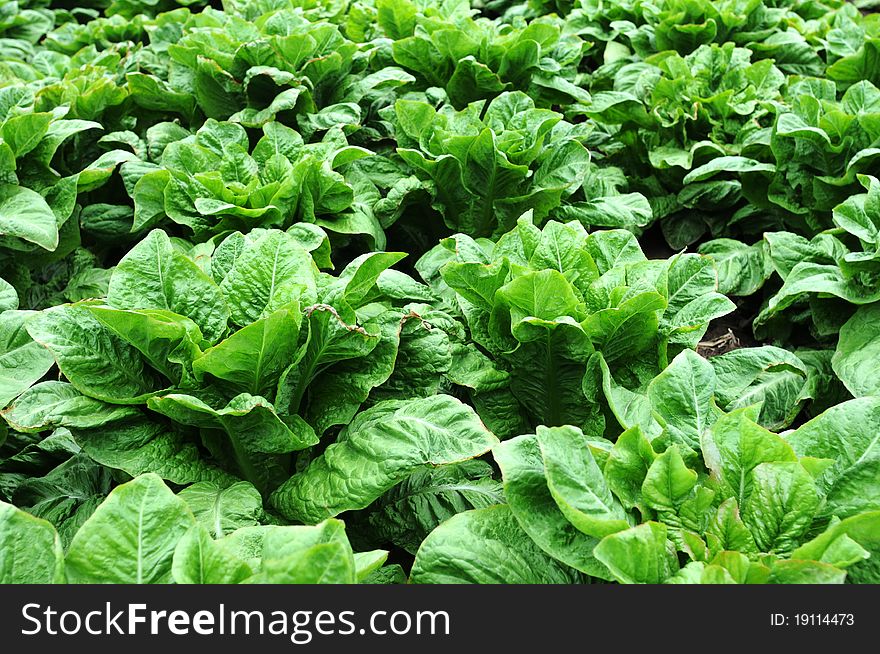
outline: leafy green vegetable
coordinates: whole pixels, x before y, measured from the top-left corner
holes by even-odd
[[[880,583],[880,407],[880,172],[880,25],[873,2],[737,0],[308,0],[103,0],[78,9],[58,0],[21,0],[0,6],[0,583]]]
[[[507,507],[501,505],[459,514],[436,529],[423,543],[416,558],[411,578],[414,583],[576,583],[580,580],[577,573],[556,562],[539,549],[520,528]]]
[[[874,454],[868,441],[862,451],[844,452],[833,445],[835,438],[852,442],[845,430],[852,424],[876,424],[865,399],[842,404],[782,438],[754,422],[759,406],[716,413],[714,423],[700,431],[702,458],[683,457],[677,443],[658,453],[635,429],[607,450],[573,428],[539,428],[537,436],[522,436],[495,447],[509,505],[505,513],[488,514],[486,509],[466,512],[438,528],[420,547],[412,577],[417,580],[458,580],[486,583],[519,579],[502,567],[507,556],[473,558],[463,552],[479,552],[484,548],[510,548],[523,558],[536,546],[560,565],[624,583],[713,583],[718,575],[734,583],[842,582],[848,567],[862,563],[876,545],[869,529],[859,527],[846,532],[847,554],[828,553],[819,545],[810,544],[810,534],[834,528],[841,518],[871,521],[879,502],[870,489],[853,484],[875,485]],[[845,497],[859,497],[859,503],[844,506],[832,500],[846,485]],[[522,531],[500,528],[502,515],[511,515]],[[594,451],[605,452],[603,467],[596,463]],[[874,574],[861,567],[862,580]],[[678,554],[688,561],[680,571]],[[691,379],[700,374],[690,367]]]
[[[422,467],[446,465],[465,461],[485,453],[498,441],[480,422],[473,410],[449,396],[437,395],[428,398],[380,403],[358,415],[320,457],[313,460],[306,469],[283,484],[273,495],[272,504],[284,517],[308,523],[314,523],[347,510],[364,508],[388,490]]]

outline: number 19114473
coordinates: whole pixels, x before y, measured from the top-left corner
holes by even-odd
[[[855,622],[854,614],[850,613],[798,613],[791,616],[781,613],[773,613],[770,620],[772,626],[781,627],[787,626],[806,627],[841,626],[854,626]]]

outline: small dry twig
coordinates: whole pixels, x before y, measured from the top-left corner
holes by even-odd
[[[725,353],[742,347],[742,343],[729,327],[726,332],[720,336],[712,339],[700,342],[697,347],[697,352],[707,358]]]

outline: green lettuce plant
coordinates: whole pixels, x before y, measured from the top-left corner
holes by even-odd
[[[562,116],[549,110],[535,108],[533,101],[522,92],[501,94],[486,106],[478,101],[459,113],[446,106],[438,111],[425,101],[399,100],[394,107],[400,156],[426,186],[432,197],[432,204],[442,215],[447,226],[474,237],[499,235],[512,228],[517,217],[527,210],[532,210],[536,220],[542,220],[582,185],[589,163],[589,153],[583,145],[584,131],[561,120]]]
[[[455,109],[464,109],[470,102],[490,100],[503,91],[519,90],[527,92],[542,107],[557,103],[583,102],[589,99],[589,94],[578,85],[578,67],[586,45],[576,34],[566,33],[564,23],[555,17],[544,17],[527,22],[521,19],[502,24],[482,18],[474,20],[467,2],[432,3],[406,0],[376,0],[375,5],[375,20],[382,34],[392,40],[391,55],[397,64],[414,74],[420,86],[442,88]]]
[[[110,280],[107,301],[87,300],[24,316],[26,331],[34,341],[22,347],[43,346],[69,383],[45,382],[28,389],[9,409],[6,420],[20,431],[30,432],[59,427],[70,427],[78,443],[105,465],[134,474],[151,470],[178,484],[229,478],[228,470],[267,491],[285,479],[291,464],[291,453],[312,446],[329,427],[349,422],[373,389],[393,376],[402,323],[419,317],[406,303],[407,277],[401,274],[382,274],[403,255],[379,253],[363,256],[335,277],[319,272],[310,254],[292,233],[254,230],[247,236],[234,232],[201,258],[194,258],[160,231],[153,231],[118,264]],[[69,420],[47,406],[79,400],[107,419]],[[393,300],[376,288],[387,281]],[[409,289],[424,295],[424,288],[410,280]],[[120,420],[118,406],[132,407]]]
[[[716,275],[710,259],[690,253],[663,260],[648,260],[631,233],[621,230],[587,232],[579,222],[548,222],[541,230],[528,216],[520,219],[516,228],[493,243],[460,235],[445,241],[417,264],[422,276],[462,315],[474,345],[464,352],[456,374],[470,376],[471,397],[486,422],[499,434],[516,434],[539,425],[575,425],[581,427],[603,420],[599,401],[602,371],[610,376],[609,367],[630,385],[657,374],[682,349],[695,347],[712,319],[729,313],[734,305],[716,290]]]
[[[0,559],[0,582],[141,583],[878,583],[878,304],[880,18],[872,0],[223,0],[103,0],[82,8],[54,0],[17,0],[0,6]]]
[[[261,511],[258,494],[252,495],[239,485],[220,492],[216,487],[194,485],[176,495],[156,474],[145,474],[115,488],[76,532],[65,551],[52,524],[0,501],[0,531],[3,535],[4,550],[11,564],[5,567],[0,583],[140,583],[215,584],[260,583],[357,583],[366,581],[383,566],[388,554],[385,550],[354,553],[340,521],[328,520],[315,527],[262,525],[255,518]]]
[[[493,454],[502,470],[507,505],[466,512],[440,526],[421,544],[411,576],[416,583],[547,583],[554,574],[556,581],[576,581],[578,573],[623,583],[840,583],[846,578],[863,582],[876,581],[877,522],[880,517],[876,494],[877,448],[864,425],[876,425],[879,410],[874,397],[842,403],[792,431],[778,435],[757,424],[759,406],[746,407],[726,413],[719,409],[713,391],[716,374],[709,363],[687,349],[654,381],[650,410],[664,423],[660,434],[652,439],[637,423],[611,443],[594,431],[585,433],[573,426],[539,427],[534,435],[519,436],[494,447]],[[535,566],[525,569],[515,561],[532,560]]]
[[[698,240],[707,231],[729,233],[739,228],[760,229],[755,210],[746,202],[751,184],[776,170],[769,159],[754,159],[754,143],[761,143],[772,121],[772,102],[778,100],[786,78],[770,59],[757,61],[750,51],[729,43],[704,45],[684,56],[671,51],[658,54],[645,61],[632,62],[619,68],[609,80],[595,79],[592,103],[584,109],[605,134],[599,149],[609,161],[641,181],[632,187],[646,195],[669,243],[676,249]]]
[[[320,142],[306,144],[299,133],[277,122],[268,123],[262,130],[262,136],[251,150],[246,130],[237,123],[209,120],[193,135],[172,123],[161,123],[148,130],[147,148],[152,151],[153,164],[137,162],[131,165],[141,173],[131,192],[135,205],[132,230],[137,231],[156,225],[166,218],[191,230],[195,237],[203,238],[235,229],[288,228],[295,222],[311,223],[345,234],[363,233],[381,245],[385,239],[372,213],[369,189],[365,198],[358,180],[347,178],[338,170],[371,153],[365,149],[349,145],[340,129],[329,130]]]

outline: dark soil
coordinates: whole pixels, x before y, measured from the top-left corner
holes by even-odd
[[[760,295],[755,295],[743,298],[732,298],[737,304],[736,310],[732,313],[712,321],[707,332],[697,347],[697,352],[707,358],[723,354],[739,348],[758,346],[762,344],[754,338],[752,327],[753,321],[760,309]]]
[[[646,257],[650,259],[666,259],[676,254],[676,251],[670,248],[663,235],[660,226],[660,221],[656,221],[653,225],[646,230],[638,239],[640,245]]]

